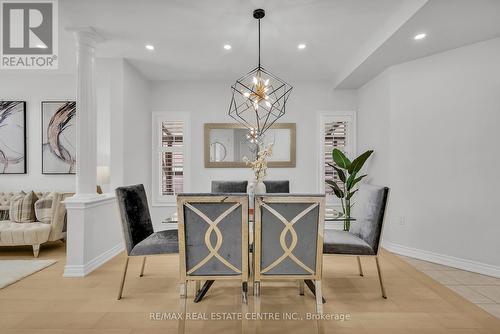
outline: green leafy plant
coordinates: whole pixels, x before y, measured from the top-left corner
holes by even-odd
[[[345,155],[343,152],[337,149],[333,149],[332,153],[332,157],[335,164],[327,163],[336,171],[340,181],[340,186],[335,180],[326,180],[326,183],[332,188],[334,195],[340,199],[342,206],[344,221],[344,231],[349,231],[351,219],[351,209],[353,205],[351,202],[352,196],[359,190],[355,187],[361,180],[367,176],[367,174],[361,175],[357,175],[373,152],[373,150],[368,150],[356,158],[351,162]]]

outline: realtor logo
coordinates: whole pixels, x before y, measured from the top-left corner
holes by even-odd
[[[57,69],[58,65],[58,22],[57,0],[47,0],[24,2],[25,1],[3,0],[0,2],[1,14],[1,57],[0,68],[5,69]]]

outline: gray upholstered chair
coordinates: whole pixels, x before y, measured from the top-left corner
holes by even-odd
[[[248,192],[247,191],[247,189],[248,181],[212,181],[211,184],[211,193],[239,193],[239,194]]]
[[[389,188],[365,184],[360,184],[357,196],[356,205],[354,206],[352,216],[357,220],[351,223],[351,227],[350,232],[330,229],[325,230],[323,250],[325,254],[335,254],[352,255],[357,256],[358,267],[360,276],[364,276],[361,264],[360,256],[371,256],[375,258],[381,290],[383,298],[387,298],[383,282],[378,256],[380,239],[389,190]]]
[[[321,287],[322,267],[322,259],[325,195],[282,195],[257,195],[255,201],[255,218],[254,279],[254,292],[255,296],[260,296],[260,282],[268,280],[295,280],[299,282],[314,280],[315,284],[316,303],[318,312],[322,312],[322,291]],[[303,284],[300,288],[300,294],[303,294]]]
[[[143,256],[143,258],[140,275],[142,277],[144,273],[144,269],[146,260],[146,256],[151,255],[178,253],[178,237],[177,230],[170,230],[154,232],[149,210],[146,193],[143,184],[116,188],[115,192],[117,197],[127,255],[118,295],[118,300],[121,299],[130,256]]]
[[[178,194],[177,203],[179,222],[179,250],[181,297],[186,297],[186,286],[189,281],[199,282],[203,280],[207,280],[202,289],[198,292],[194,302],[199,302],[215,280],[228,279],[234,279],[241,280],[243,302],[247,304],[247,285],[249,273],[248,266],[248,194]]]
[[[289,181],[287,180],[279,181],[269,180],[267,181],[263,181],[266,187],[266,193],[288,193],[290,192]]]

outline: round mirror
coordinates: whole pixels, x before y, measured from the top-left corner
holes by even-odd
[[[214,142],[210,144],[210,153],[211,161],[216,162],[220,162],[225,160],[226,156],[226,148],[222,143],[218,142]]]

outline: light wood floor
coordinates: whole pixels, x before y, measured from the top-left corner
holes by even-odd
[[[179,312],[182,306],[178,294],[178,256],[160,256],[148,258],[144,277],[138,278],[141,258],[133,258],[129,265],[129,274],[125,284],[124,297],[120,302],[115,299],[125,254],[115,258],[84,279],[62,278],[65,257],[63,244],[56,244],[41,248],[40,258],[57,259],[58,263],[0,291],[0,333],[177,333],[178,322],[174,320],[150,321],[150,312]],[[374,259],[368,258],[362,259],[366,277],[358,277],[356,258],[324,256],[323,292],[328,301],[324,306],[325,314],[349,314],[351,319],[347,321],[316,321],[310,320],[292,321],[234,321],[190,320],[185,323],[185,333],[207,334],[212,333],[238,333],[244,330],[251,333],[390,333],[452,333],[500,333],[500,321],[439,283],[417,270],[411,264],[385,251],[381,257],[381,264],[385,278],[388,300],[381,299]],[[262,283],[260,312],[296,312],[301,318],[315,311],[315,301],[307,290],[305,296],[299,296],[295,284],[288,282]],[[190,314],[221,312],[241,312],[239,283],[234,282],[220,283],[216,282],[201,304],[192,303],[193,287],[190,288],[186,308]],[[32,259],[30,248],[1,248],[0,259],[19,258]],[[255,311],[256,306],[254,298],[249,297],[248,313]]]

